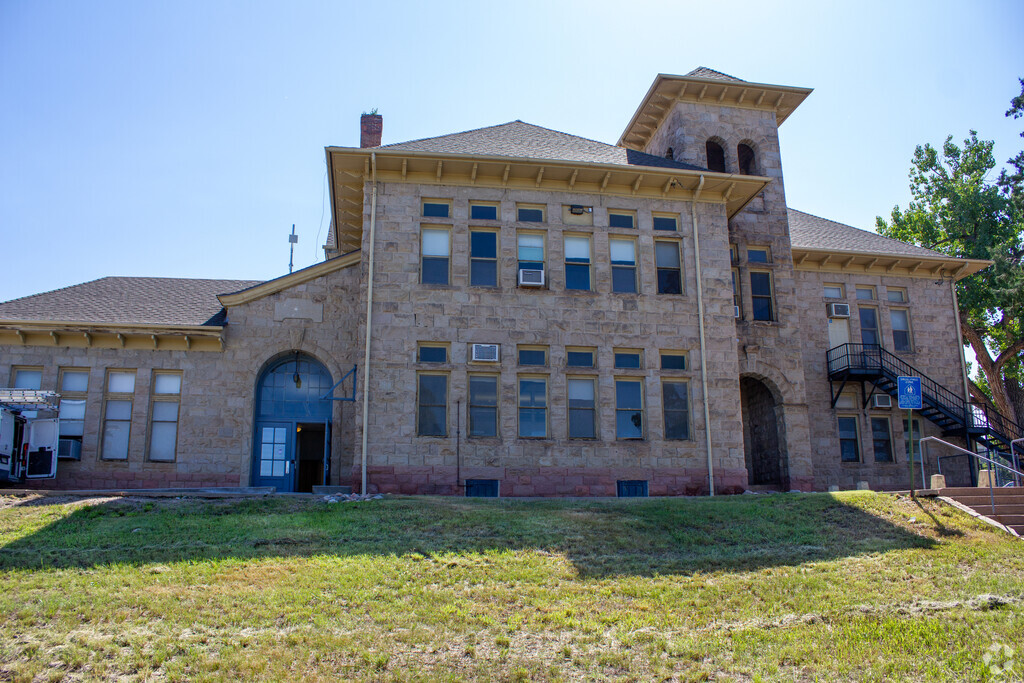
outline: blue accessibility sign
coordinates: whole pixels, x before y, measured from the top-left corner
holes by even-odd
[[[923,408],[921,389],[921,381],[920,377],[899,376],[898,379],[898,404],[900,409],[919,410]]]

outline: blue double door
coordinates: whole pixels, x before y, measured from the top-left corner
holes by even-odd
[[[261,375],[257,385],[252,473],[253,486],[274,486],[278,492],[311,491],[313,485],[327,484],[330,480],[331,415],[333,402],[328,396],[333,385],[330,375],[321,363],[303,354],[290,354],[269,364]]]
[[[310,492],[314,486],[328,483],[330,475],[330,440],[331,426],[329,420],[321,423],[294,420],[284,421],[257,421],[256,436],[254,486],[273,486],[280,492]]]

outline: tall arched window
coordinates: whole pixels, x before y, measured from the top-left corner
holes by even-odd
[[[674,151],[672,147],[668,147],[668,148],[665,154],[665,158],[672,160],[674,160]]]
[[[740,143],[737,148],[738,164],[740,174],[749,175],[756,175],[755,155],[753,150],[750,146]]]
[[[725,159],[724,151],[720,144],[712,140],[708,140],[706,144],[707,166],[709,170],[722,173],[726,172]]]

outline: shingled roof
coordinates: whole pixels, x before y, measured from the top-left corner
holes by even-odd
[[[790,208],[788,210],[791,244],[793,248],[866,253],[884,255],[915,256],[934,258],[948,258],[948,256],[932,250],[917,246]]]
[[[0,303],[0,321],[53,321],[119,325],[153,325],[216,326],[224,323],[224,311],[216,295],[235,292],[257,285],[262,281],[139,277],[106,277],[94,281]]]
[[[604,143],[515,120],[508,123],[441,136],[382,146],[380,149],[438,153],[490,156],[588,163],[610,164],[708,171],[701,167]]]
[[[746,82],[746,81],[704,66],[700,66],[685,75],[691,77],[739,82]]]

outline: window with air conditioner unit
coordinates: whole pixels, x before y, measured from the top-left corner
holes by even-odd
[[[544,278],[544,271],[539,269],[520,269],[519,272],[518,284],[522,287],[543,287],[545,283]]]
[[[829,318],[850,318],[850,305],[843,303],[830,303],[827,307],[827,313]]]
[[[883,408],[887,409],[892,407],[892,397],[886,394],[875,394],[872,399],[872,406],[875,408]]]
[[[473,344],[471,352],[471,360],[475,362],[499,362],[499,344]]]

